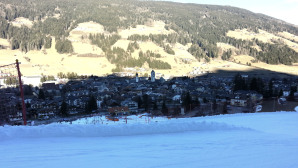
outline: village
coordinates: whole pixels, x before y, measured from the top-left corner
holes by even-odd
[[[155,116],[182,117],[191,117],[239,113],[251,113],[263,111],[263,105],[266,102],[270,104],[265,111],[272,111],[283,110],[292,103],[297,106],[298,99],[297,84],[297,79],[292,78],[286,79],[262,79],[240,74],[229,76],[220,77],[208,74],[191,78],[189,77],[176,77],[166,80],[162,77],[157,80],[153,69],[149,77],[139,77],[138,73],[133,77],[122,77],[116,74],[110,75],[103,77],[91,76],[84,79],[61,80],[65,82],[49,81],[43,82],[40,87],[24,84],[24,101],[26,105],[26,117],[28,121],[34,121],[37,123],[49,123],[53,121],[69,120],[92,115],[104,115],[108,116],[112,119],[122,116],[145,113]],[[8,122],[16,124],[22,120],[21,111],[16,115],[12,115],[6,114],[6,120],[1,122]],[[11,95],[10,101],[2,104],[7,109],[13,106],[21,106],[13,103]],[[2,88],[1,92],[8,94],[7,88]],[[5,118],[3,113],[1,119]],[[1,93],[1,98],[5,95]]]

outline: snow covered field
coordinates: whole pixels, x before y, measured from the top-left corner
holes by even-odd
[[[99,118],[75,121],[71,124],[66,123],[35,126],[8,126],[0,127],[0,168],[39,167],[101,167],[154,168],[175,167],[179,168],[184,167],[190,168],[205,167],[238,167],[287,168],[298,167],[298,112],[277,112],[272,113],[237,114],[194,118],[171,119],[159,118],[148,120],[133,118],[126,125],[123,121],[106,123]]]

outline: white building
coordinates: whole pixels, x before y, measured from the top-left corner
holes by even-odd
[[[138,73],[136,73],[136,81],[138,84],[139,80]]]
[[[37,86],[38,86],[42,83],[40,81],[42,76],[23,76],[22,78],[23,84],[30,85],[30,84],[34,86],[34,87]]]
[[[153,69],[151,72],[151,82],[155,82],[155,71]]]

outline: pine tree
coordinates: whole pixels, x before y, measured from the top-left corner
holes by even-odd
[[[234,80],[234,91],[241,90],[247,90],[247,85],[245,79],[244,80],[240,74],[236,74],[238,75],[235,75]]]
[[[139,108],[141,108],[143,104],[142,98],[139,96],[137,97],[138,107]]]
[[[158,107],[156,101],[153,103],[153,110],[158,110]]]
[[[168,109],[165,103],[165,101],[163,101],[162,108],[162,114],[166,116],[170,115],[169,114]]]
[[[294,93],[297,92],[297,87],[291,87],[290,93],[287,99],[289,101],[294,101],[295,99]]]
[[[283,91],[284,90],[280,89],[278,96],[279,97],[283,96]]]
[[[95,110],[97,110],[98,106],[97,108],[97,103],[95,98],[92,94],[92,96],[90,96],[88,102],[87,102],[85,107],[86,109],[86,113],[90,113]]]
[[[150,98],[149,95],[145,94],[143,96],[143,105],[145,109],[146,112],[149,108],[149,106],[150,100],[149,102]]]
[[[213,113],[215,113],[217,108],[217,104],[215,98],[212,103],[212,109]]]
[[[44,89],[39,89],[38,99],[41,99],[45,100],[45,94],[43,90]]]
[[[68,110],[67,103],[63,101],[61,105],[60,112],[61,116],[66,117],[69,115]]]
[[[273,79],[271,79],[269,83],[269,87],[268,85],[269,89],[268,92],[268,96],[271,97],[273,96]]]
[[[192,99],[189,92],[187,92],[183,100],[183,106],[186,110],[187,113],[190,109],[191,110]]]
[[[250,86],[250,90],[258,91],[259,90],[258,87],[257,79],[254,77],[251,81]]]

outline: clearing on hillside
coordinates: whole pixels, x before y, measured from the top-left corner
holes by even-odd
[[[19,27],[19,28],[23,26],[26,26],[30,28],[33,26],[33,21],[31,21],[27,18],[21,17],[16,18],[14,21],[10,22],[14,25],[13,26]]]
[[[165,27],[165,23],[162,21],[153,21],[145,25],[137,25],[136,28],[132,28],[123,30],[119,30],[118,34],[123,38],[127,38],[132,35],[137,34],[141,35],[145,35],[149,36],[151,34],[167,34],[176,33],[172,30],[166,30]]]

